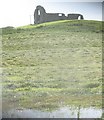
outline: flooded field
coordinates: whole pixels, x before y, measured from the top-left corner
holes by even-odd
[[[63,107],[61,108],[60,108],[54,111],[48,112],[50,111],[46,112],[32,109],[12,109],[3,113],[3,118],[77,118],[78,116],[78,108]],[[81,108],[80,111],[80,116],[78,117],[83,118],[101,118],[102,114],[102,110],[100,109],[96,109],[91,107],[89,108]]]

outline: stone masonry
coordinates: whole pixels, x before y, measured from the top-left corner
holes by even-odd
[[[37,6],[34,13],[34,24],[36,24],[48,22],[60,20],[71,20],[80,19],[84,19],[83,16],[84,15],[78,14],[68,14],[66,17],[65,14],[61,13],[46,13],[45,9],[41,6]]]

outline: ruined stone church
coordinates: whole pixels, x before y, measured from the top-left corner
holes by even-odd
[[[41,6],[37,6],[34,13],[34,24],[36,24],[48,22],[60,20],[69,20],[80,19],[84,19],[83,16],[84,15],[78,14],[68,14],[66,17],[65,14],[61,13],[46,13],[45,9]]]

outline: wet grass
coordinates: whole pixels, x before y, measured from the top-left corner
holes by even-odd
[[[64,21],[52,22],[35,25],[25,26],[17,28],[3,28],[2,53],[2,63],[3,73],[2,77],[3,81],[3,98],[4,102],[11,103],[12,108],[13,103],[16,104],[16,107],[20,107],[42,109],[49,110],[54,109],[60,106],[72,105],[73,106],[78,106],[80,105],[84,107],[90,106],[97,107],[101,107],[102,103],[102,60],[102,23],[98,21],[87,21],[83,20],[79,21],[78,20],[72,21]]]

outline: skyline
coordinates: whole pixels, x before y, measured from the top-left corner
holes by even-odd
[[[31,23],[32,25],[34,22],[33,16],[34,12],[34,11],[37,5],[40,5],[44,7],[47,13],[64,13],[66,15],[72,13],[78,13],[83,15],[85,20],[97,20],[101,21],[102,19],[102,5],[101,1],[97,2],[69,2],[66,0],[64,0],[68,2],[62,2],[64,1],[58,2],[58,0],[55,2],[51,2],[51,0],[47,0],[42,2],[42,0],[34,1],[36,0],[14,0],[9,0],[9,2],[5,0],[2,0],[2,6],[0,6],[0,18],[1,22],[0,23],[0,27],[12,26],[15,27],[27,25]],[[6,9],[4,10],[3,11],[4,7],[3,7],[4,5]]]

